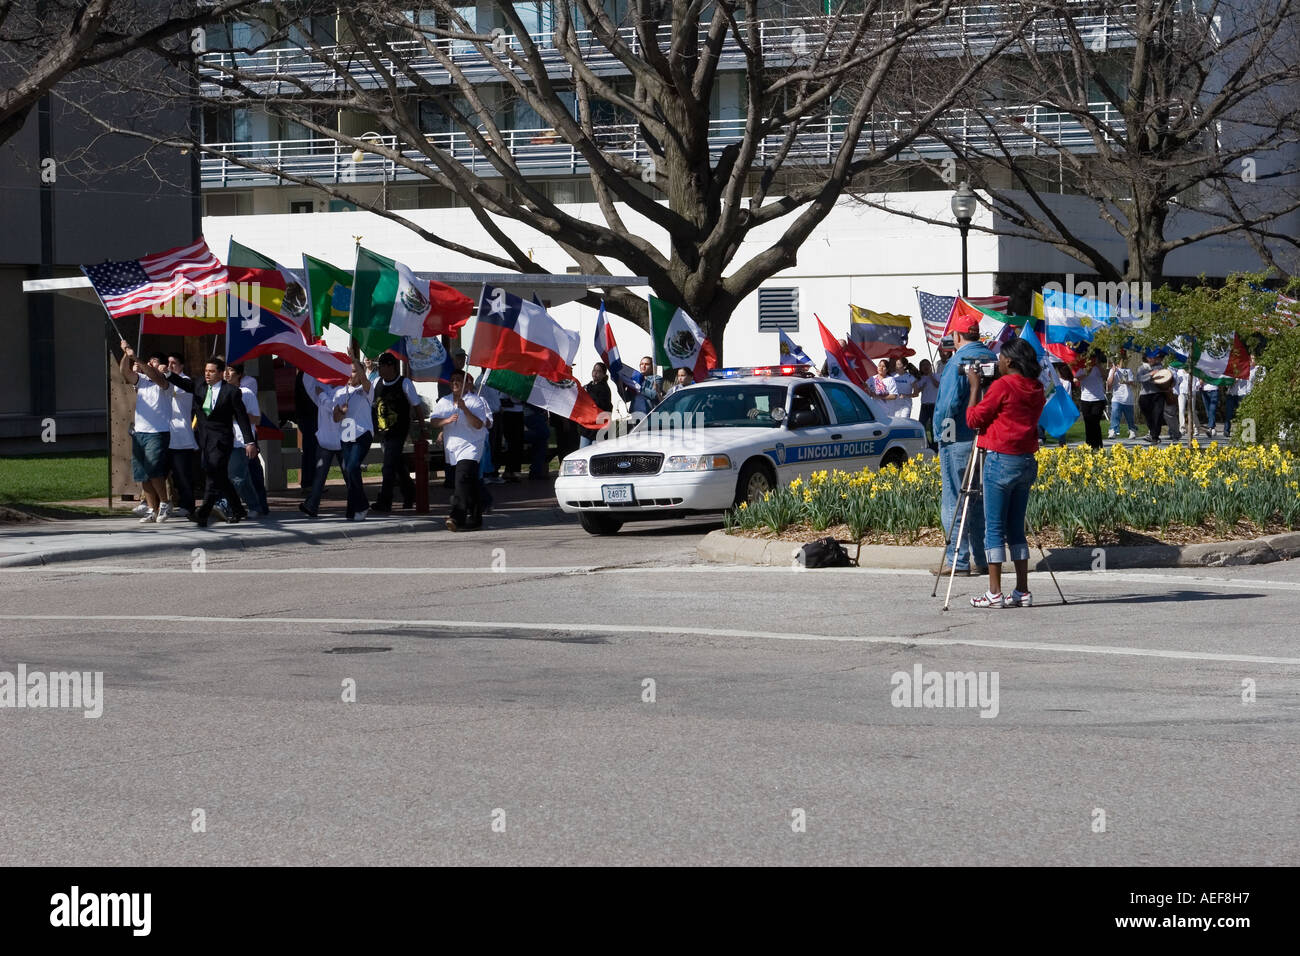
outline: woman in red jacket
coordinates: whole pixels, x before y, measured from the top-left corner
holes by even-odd
[[[985,544],[989,574],[988,593],[971,599],[973,607],[1027,607],[1033,604],[1027,581],[1029,552],[1025,531],[1025,516],[1031,487],[1037,476],[1038,422],[1046,398],[1039,378],[1041,369],[1035,349],[1021,338],[1014,338],[1003,345],[998,361],[999,376],[979,401],[980,380],[977,368],[966,370],[971,385],[966,424],[978,431],[977,446],[986,450],[983,474],[983,493],[985,516]],[[1009,596],[1001,594],[1001,570],[1009,550],[1016,572],[1016,587]]]

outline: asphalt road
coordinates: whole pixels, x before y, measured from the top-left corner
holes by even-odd
[[[200,572],[186,553],[0,571],[0,672],[103,671],[103,716],[90,720],[74,709],[0,707],[0,864],[1106,864],[1256,865],[1300,863],[1300,645],[1300,562],[1225,570],[1062,574],[1063,607],[1046,575],[1034,580],[1036,608],[981,612],[962,605],[980,582],[959,579],[953,610],[942,613],[928,573],[724,568],[693,563],[695,542],[716,524],[634,525],[616,538],[591,538],[567,521],[543,521],[470,535],[435,532],[210,556]],[[921,671],[982,673],[987,692],[982,706],[896,707],[918,664]]]

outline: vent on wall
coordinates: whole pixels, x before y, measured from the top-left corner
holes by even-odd
[[[758,292],[758,331],[763,332],[783,331],[790,333],[799,332],[799,291],[797,287],[788,288],[761,288]]]

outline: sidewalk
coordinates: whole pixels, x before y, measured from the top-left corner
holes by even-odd
[[[75,520],[47,519],[0,524],[0,567],[17,567],[104,558],[152,555],[162,551],[191,551],[196,548],[218,551],[249,550],[270,545],[315,544],[337,540],[351,540],[387,534],[436,532],[450,535],[443,525],[449,509],[448,493],[439,482],[430,484],[428,515],[421,515],[412,510],[396,510],[386,515],[371,513],[366,521],[347,521],[344,512],[344,487],[340,481],[329,483],[316,520],[297,511],[301,496],[293,491],[270,494],[271,516],[227,524],[214,517],[206,529],[179,516],[162,523],[141,524],[125,502],[120,516]],[[485,524],[489,527],[508,527],[550,520],[557,510],[551,481],[528,482],[489,486],[495,502]],[[378,489],[378,480],[366,489],[372,502]],[[104,504],[98,499],[78,504]]]

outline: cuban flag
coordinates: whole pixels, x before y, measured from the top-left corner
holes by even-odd
[[[598,313],[595,329],[595,348],[601,360],[607,367],[612,378],[637,391],[641,389],[644,379],[640,371],[622,362],[612,327],[606,317],[605,306],[602,299]]]
[[[486,369],[502,368],[522,374],[538,374],[552,381],[562,381],[571,375],[571,367],[580,343],[580,334],[564,328],[536,302],[528,302],[500,288],[484,283],[480,297],[477,322],[468,363]]]
[[[812,361],[804,352],[787,334],[784,330],[779,330],[779,365],[813,365]]]

